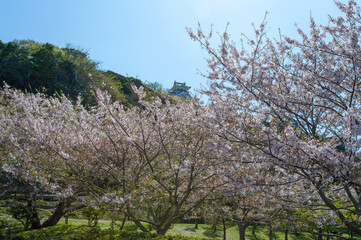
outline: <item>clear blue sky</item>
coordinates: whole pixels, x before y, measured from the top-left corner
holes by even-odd
[[[327,15],[340,15],[332,0],[0,0],[0,40],[7,42],[15,40],[30,39],[44,43],[48,42],[63,48],[68,42],[88,51],[92,60],[100,62],[100,68],[139,78],[144,81],[159,82],[166,88],[171,88],[174,80],[187,83],[194,89],[207,85],[207,81],[196,72],[198,68],[202,73],[207,71],[205,59],[206,55],[201,49],[198,44],[190,39],[186,32],[185,27],[191,27],[195,29],[199,21],[204,29],[209,29],[210,24],[214,24],[214,31],[221,32],[225,29],[226,23],[230,22],[229,32],[234,40],[239,40],[242,32],[248,35],[252,34],[251,22],[259,24],[262,20],[266,11],[269,11],[268,20],[271,35],[276,33],[279,27],[285,35],[296,36],[295,23],[307,29],[310,12],[317,22],[325,25],[328,21]]]

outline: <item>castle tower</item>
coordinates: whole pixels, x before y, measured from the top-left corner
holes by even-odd
[[[187,86],[185,82],[183,83],[175,81],[173,86],[169,91],[170,95],[177,96],[185,98],[191,98],[191,96],[188,90],[192,87],[188,86]]]

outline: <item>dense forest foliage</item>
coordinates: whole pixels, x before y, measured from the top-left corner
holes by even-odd
[[[64,48],[60,48],[50,43],[40,43],[30,40],[13,41],[8,43],[3,43],[0,39],[0,87],[5,82],[12,87],[30,92],[44,92],[48,95],[58,94],[62,93],[74,100],[81,95],[84,106],[93,106],[96,102],[93,89],[98,88],[108,91],[112,96],[113,100],[120,100],[124,105],[128,107],[137,103],[137,97],[131,87],[131,82],[138,86],[143,85],[149,93],[150,90],[138,79],[123,76],[114,72],[100,70],[97,63],[89,58],[88,52],[68,46]]]

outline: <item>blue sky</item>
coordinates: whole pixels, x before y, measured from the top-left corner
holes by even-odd
[[[303,28],[307,28],[310,14],[315,18],[317,23],[324,24],[328,23],[327,15],[337,16],[339,13],[332,0],[0,0],[0,40],[7,42],[17,39],[30,39],[44,43],[48,42],[64,48],[69,43],[88,51],[92,60],[99,61],[101,69],[108,70],[138,78],[144,81],[159,82],[166,88],[172,87],[174,81],[186,82],[193,89],[197,89],[201,86],[207,86],[207,80],[197,73],[198,68],[202,73],[207,71],[206,63],[204,59],[207,55],[186,33],[185,27],[197,28],[198,21],[206,31],[212,23],[214,31],[221,32],[225,29],[227,22],[230,22],[229,30],[232,39],[236,41],[241,38],[241,33],[252,36],[252,22],[259,24],[268,10],[268,24],[271,36],[277,33],[279,27],[284,35],[296,36],[295,23]]]

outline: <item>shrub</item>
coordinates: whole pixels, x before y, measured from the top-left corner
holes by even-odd
[[[101,230],[97,227],[82,226],[60,225],[55,226],[42,229],[27,231],[19,233],[11,237],[11,240],[30,240],[34,239],[43,240],[76,240],[99,239],[100,234]]]
[[[21,222],[26,230],[28,229],[31,224],[33,217],[32,219],[33,214],[32,210],[30,206],[23,202],[14,200],[11,204],[9,210],[8,208],[8,213],[15,219]]]
[[[96,208],[89,206],[81,209],[81,212],[84,217],[88,220],[88,225],[91,226],[97,226],[98,222],[98,221],[103,214],[104,216],[105,210],[102,208]]]
[[[0,217],[0,239],[8,239],[8,238],[11,234],[15,234],[19,232],[24,231],[24,229],[23,225],[19,222],[14,220],[10,220],[2,219]]]

